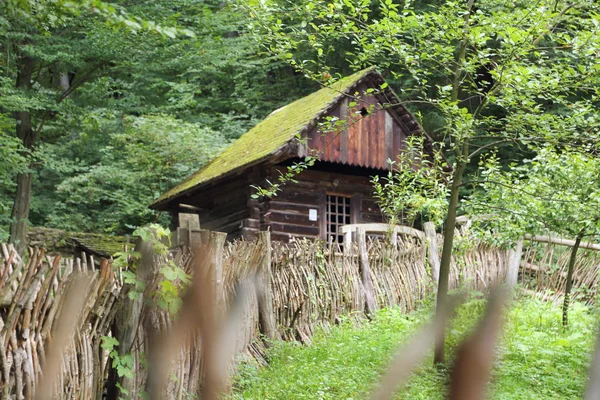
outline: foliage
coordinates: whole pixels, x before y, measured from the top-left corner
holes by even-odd
[[[10,128],[9,116],[0,113],[0,242],[5,242],[8,237],[8,233],[5,228],[9,223],[10,209],[12,205],[6,194],[14,190],[15,183],[12,178],[19,173],[27,170],[27,165],[25,157],[23,155],[23,149],[22,145],[18,139],[8,133]]]
[[[129,287],[127,294],[130,299],[137,299],[143,296],[154,300],[159,307],[166,311],[172,316],[176,315],[181,305],[183,294],[191,282],[190,276],[180,267],[174,261],[170,254],[170,231],[157,224],[150,224],[136,229],[133,233],[135,237],[151,246],[152,253],[162,264],[159,271],[160,275],[155,286],[146,287],[146,282],[140,280],[137,269],[142,254],[132,249],[115,254],[114,266],[123,269],[122,274],[124,281]]]
[[[382,177],[374,176],[372,180],[374,191],[374,196],[380,206],[383,213],[390,223],[395,224],[403,222],[412,226],[418,216],[424,221],[432,221],[438,226],[443,223],[447,210],[447,201],[448,193],[446,165],[440,152],[436,151],[432,154],[426,154],[424,147],[424,138],[414,136],[407,139],[405,148],[396,161],[388,160],[391,167],[387,175]]]
[[[119,343],[115,338],[108,336],[102,336],[102,342],[101,347],[108,352],[109,357],[112,359],[112,367],[115,368],[119,377],[125,377],[132,378],[134,373],[134,359],[131,354],[119,355],[118,347]]]
[[[30,114],[37,144],[21,154],[34,174],[32,209],[29,218],[32,224],[61,227],[78,231],[102,230],[113,233],[131,232],[135,227],[157,219],[146,208],[151,200],[218,153],[225,143],[239,136],[265,115],[314,88],[285,64],[262,54],[253,38],[244,32],[245,16],[216,0],[197,2],[188,0],[140,2],[105,2],[92,0],[80,2],[60,1],[10,1],[1,3],[0,22],[0,121],[3,134],[0,145],[7,143],[4,136],[16,139],[16,111]],[[6,164],[14,168],[1,176],[0,207],[8,212],[14,197],[18,163],[7,158],[0,161],[0,173]],[[26,60],[31,60],[33,73],[27,85],[16,85]],[[124,153],[123,140],[131,151],[139,140],[141,149],[131,157]],[[167,141],[180,139],[170,157]],[[0,230],[5,230],[8,219],[3,211]],[[65,199],[75,205],[75,210],[65,206]],[[72,188],[75,195],[71,201],[67,199]],[[159,155],[153,165],[153,150]],[[160,128],[167,136],[160,138]],[[159,220],[166,223],[168,215]]]
[[[509,170],[503,170],[495,157],[488,158],[482,164],[481,180],[478,186],[481,190],[475,192],[468,200],[469,212],[475,217],[473,230],[495,245],[511,244],[522,237],[526,232],[532,235],[550,233],[573,238],[579,235],[594,235],[600,232],[600,161],[589,147],[589,153],[577,152],[568,147],[558,149],[549,146],[540,149],[535,157],[518,166],[514,166]],[[478,220],[476,215],[484,215]]]
[[[152,200],[190,174],[222,148],[226,142],[222,135],[194,123],[189,123],[167,115],[159,114],[140,117],[125,117],[118,123],[101,119],[101,125],[93,119],[80,126],[78,137],[61,140],[55,144],[44,146],[40,151],[40,157],[44,157],[45,169],[38,174],[42,187],[59,204],[48,204],[47,195],[41,194],[33,207],[34,215],[44,218],[48,225],[73,230],[82,225],[92,230],[125,233],[132,227],[141,226],[156,220],[156,214],[147,208]],[[89,148],[99,147],[98,140],[102,141],[99,154],[85,156]],[[87,157],[87,162],[77,157]]]
[[[322,331],[316,335],[310,345],[304,346],[294,343],[278,343],[271,352],[269,366],[262,368],[247,363],[243,364],[237,377],[233,398],[256,399],[355,399],[366,398],[398,344],[407,340],[415,330],[428,320],[432,304],[408,316],[397,309],[381,310],[373,322],[357,324],[348,319],[328,333]],[[593,312],[579,304],[574,307],[572,327],[564,333],[560,325],[560,308],[525,297],[513,304],[508,313],[500,343],[498,360],[495,365],[491,386],[490,399],[522,398],[533,399],[577,399],[582,397],[595,330],[595,318]],[[397,398],[402,399],[443,399],[447,382],[447,369],[425,366],[414,374]],[[448,342],[453,349],[483,313],[486,302],[475,298],[460,308],[449,331]]]

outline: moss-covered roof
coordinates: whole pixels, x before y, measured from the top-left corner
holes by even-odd
[[[271,113],[268,117],[244,134],[207,165],[167,192],[150,205],[155,206],[181,194],[197,186],[259,161],[275,153],[288,143],[301,131],[320,117],[322,112],[337,101],[343,94],[354,87],[363,78],[375,70],[373,68],[369,68],[339,80],[329,86],[298,100]]]
[[[120,236],[97,234],[93,233],[73,232],[58,229],[41,227],[30,227],[28,230],[28,241],[30,246],[41,247],[45,248],[48,252],[52,253],[56,252],[70,255],[79,247],[88,252],[107,258],[112,257],[115,253],[123,251],[126,244],[134,247],[137,237],[129,238],[125,236]]]
[[[131,247],[135,245],[136,238],[130,239],[124,236],[117,236],[97,234],[87,233],[70,233],[70,239],[87,251],[91,252],[103,257],[111,257],[118,252],[123,252],[127,243]]]

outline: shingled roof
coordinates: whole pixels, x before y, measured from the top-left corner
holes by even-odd
[[[305,97],[291,103],[275,111],[239,138],[208,164],[179,184],[165,193],[152,203],[150,207],[156,207],[175,197],[216,179],[262,161],[277,153],[292,141],[297,135],[316,123],[322,116],[346,94],[364,80],[367,76],[372,75],[374,81],[383,82],[381,75],[373,68],[369,68],[344,78]],[[409,131],[419,130],[418,124],[411,117],[411,125]],[[409,115],[405,108],[400,107]]]

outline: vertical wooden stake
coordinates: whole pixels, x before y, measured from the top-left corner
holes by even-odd
[[[357,230],[357,238],[359,250],[359,263],[362,281],[365,294],[365,310],[368,317],[372,316],[377,308],[373,285],[371,275],[366,243],[366,233],[364,228],[359,227]]]
[[[213,231],[204,230],[200,232],[200,239],[203,249],[212,256],[205,265],[212,269],[209,271],[204,271],[204,276],[208,276],[210,283],[213,288],[215,296],[215,309],[219,315],[223,315],[226,309],[225,304],[224,289],[223,258],[224,246],[227,235],[226,233]]]
[[[120,343],[118,349],[121,356],[131,353],[137,332],[145,299],[141,295],[136,298],[131,298],[128,295],[122,296],[118,299],[118,311],[115,315],[113,325],[115,339]],[[142,241],[140,238],[135,247],[135,251],[139,253],[141,257],[135,271],[137,280],[147,285],[152,277],[156,274],[156,270],[159,265],[155,262],[155,254],[152,241]],[[131,394],[135,394],[135,379],[124,377],[118,377],[116,369],[111,368],[108,379],[109,379],[107,398],[112,399],[120,398],[120,390],[116,385],[117,383]],[[122,293],[135,289],[130,287]]]
[[[519,268],[522,255],[523,243],[523,238],[517,242],[515,249],[511,249],[508,254],[508,265],[506,277],[506,281],[507,285],[511,287],[517,284]]]
[[[431,268],[433,282],[437,283],[439,279],[440,261],[437,240],[437,235],[435,230],[435,226],[433,222],[426,222],[423,227],[424,227],[425,236],[426,244],[428,251],[428,261]]]
[[[271,240],[269,231],[261,231],[258,237],[263,247],[264,255],[262,262],[258,269],[258,276],[257,295],[259,314],[259,321],[261,333],[270,340],[276,340],[280,339],[275,321],[271,287]]]
[[[344,233],[344,240],[343,238],[344,244],[344,253],[349,253],[350,250],[352,245],[352,232],[353,231],[349,230]]]
[[[220,343],[222,339],[219,335],[224,323],[223,318],[226,314],[226,309],[224,293],[223,270],[223,253],[227,233],[207,231],[200,231],[201,245],[200,249],[209,257],[204,263],[198,265],[209,270],[201,271],[197,270],[194,279],[200,282],[197,287],[201,290],[207,290],[207,293],[201,294],[204,298],[199,304],[203,315],[200,331],[202,339],[202,348],[204,360],[203,367],[203,382],[200,399],[217,399],[219,394],[229,392],[230,381],[227,375],[227,368],[223,368],[224,362],[230,362],[222,359],[223,355]],[[201,282],[202,278],[206,280],[204,286]]]

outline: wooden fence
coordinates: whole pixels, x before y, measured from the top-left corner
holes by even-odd
[[[108,260],[102,260],[99,270],[92,271],[88,259],[63,259],[59,256],[48,257],[42,249],[31,249],[25,260],[10,247],[2,244],[2,256],[0,262],[0,291],[2,299],[2,307],[0,315],[0,361],[2,373],[2,399],[32,399],[41,377],[42,367],[46,361],[48,344],[55,340],[53,336],[66,316],[63,310],[67,289],[76,283],[79,276],[90,276],[90,280],[87,292],[83,299],[76,323],[77,328],[60,361],[61,372],[54,398],[93,398],[92,394],[102,390],[107,367],[100,352],[101,336],[108,335],[114,311],[114,305],[122,285],[115,275]]]
[[[568,266],[571,250],[569,243],[559,242],[539,242],[531,240],[526,242],[526,246],[520,266],[520,282],[523,289],[535,294],[546,300],[561,302],[566,285]],[[600,251],[593,248],[580,248],[576,260],[573,276],[573,299],[588,304],[593,304],[597,300],[600,268]]]
[[[115,382],[127,387],[134,399],[149,388],[142,357],[147,353],[152,332],[169,332],[173,321],[169,315],[155,309],[151,312],[139,311],[147,305],[128,299],[129,285],[123,284],[122,271],[114,268],[108,260],[102,260],[100,269],[92,271],[93,260],[65,260],[57,256],[49,257],[40,249],[33,249],[22,259],[11,247],[3,246],[0,261],[1,328],[0,335],[0,364],[2,371],[2,398],[31,399],[38,389],[45,358],[59,324],[67,290],[80,275],[88,276],[89,282],[73,332],[60,363],[60,374],[51,391],[55,398],[76,399],[94,399],[104,395],[110,399]],[[259,333],[274,338],[308,341],[318,326],[330,326],[345,317],[359,317],[372,314],[374,308],[397,306],[408,312],[415,309],[419,301],[435,290],[434,279],[430,265],[427,261],[428,245],[424,238],[400,234],[395,243],[388,245],[384,241],[363,239],[343,247],[304,240],[294,241],[288,245],[269,242],[267,232],[254,242],[221,243],[218,257],[224,307],[232,303],[238,282],[253,275],[263,288],[244,297],[245,311],[238,326],[235,351],[262,360],[265,343],[259,339]],[[484,246],[478,246],[458,253],[452,261],[450,287],[486,288],[490,283],[505,279],[510,252]],[[170,378],[162,397],[182,399],[198,391],[202,374],[202,351],[198,337],[186,337],[168,369]],[[124,350],[133,357],[134,377],[115,378],[111,362],[101,345],[103,336],[112,336],[129,345]],[[156,271],[171,260],[190,273],[194,270],[190,252],[183,248],[168,256],[145,261]],[[149,288],[157,284],[161,276],[155,275],[149,279]],[[131,313],[123,312],[124,307],[130,307]]]

